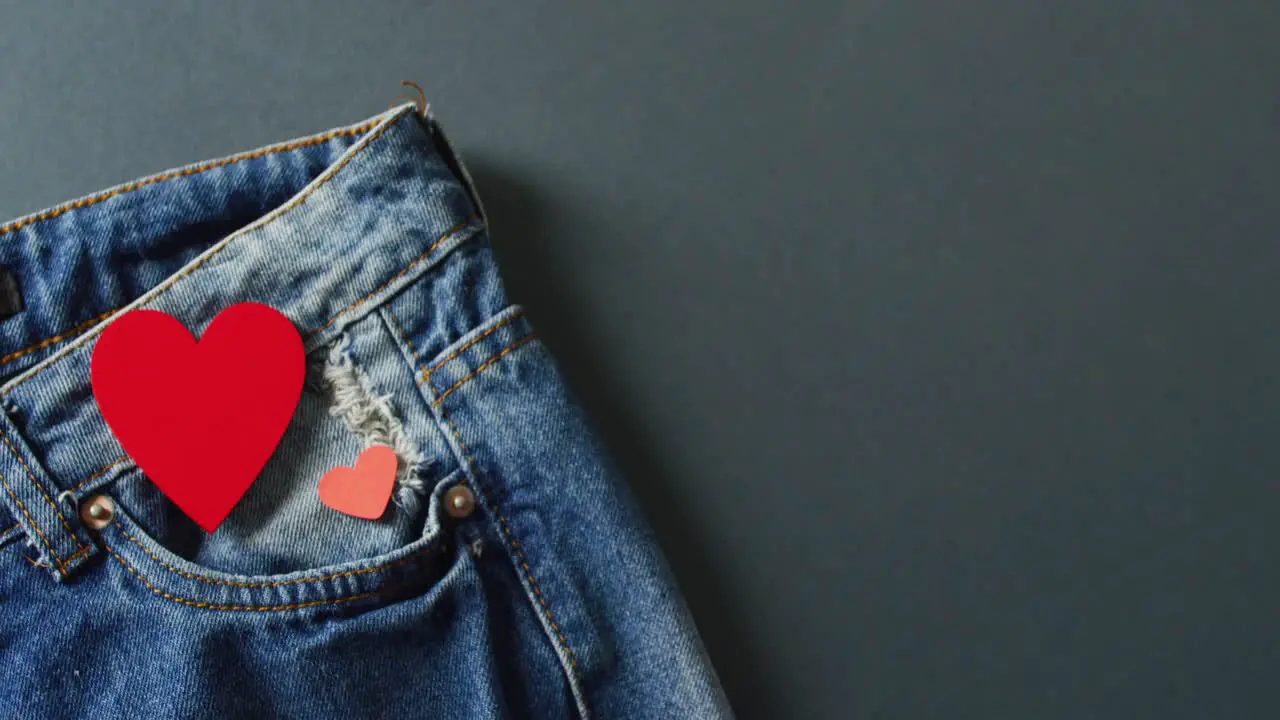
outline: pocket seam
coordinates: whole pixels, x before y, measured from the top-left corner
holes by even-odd
[[[430,405],[449,426],[454,439],[462,452],[466,470],[470,478],[470,484],[477,488],[486,505],[491,509],[506,537],[509,549],[514,556],[512,560],[518,562],[541,607],[542,613],[559,642],[559,648],[563,650],[569,666],[567,670],[572,684],[579,685],[581,681],[576,655],[552,613],[549,602],[543,593],[524,553],[508,522],[482,485],[477,480],[479,474],[477,466],[463,439],[459,428],[448,415],[445,407],[436,397],[437,391],[414,344],[398,318],[389,306],[383,306],[385,315],[398,333],[413,357],[423,371],[417,382],[418,386],[431,394]],[[451,392],[475,377],[483,369],[494,363],[498,358],[524,345],[527,341],[536,337],[535,333],[529,332],[526,336],[510,345],[495,357],[490,358],[483,365],[452,388]],[[517,313],[464,346],[463,351],[499,327],[513,321],[523,313]],[[460,351],[448,357],[451,359],[460,355]],[[438,369],[445,363],[441,363],[432,369]]]
[[[478,366],[466,376],[447,389],[439,393],[433,402],[433,406],[440,406],[448,396],[476,377],[484,370],[495,364],[505,356],[538,337],[535,332],[531,332],[510,344],[504,349]],[[434,384],[431,389],[435,391]]]
[[[467,342],[443,359],[436,363],[430,368],[422,369],[421,373],[424,379],[429,379],[430,375],[440,369],[449,362],[458,357],[468,349],[500,329],[510,324],[524,315],[523,310],[519,310],[493,325],[482,333]],[[422,364],[417,352],[410,343],[410,349],[415,359]],[[397,326],[403,336],[404,330],[399,327],[397,318]]]
[[[176,603],[198,609],[257,612],[295,610],[379,598],[380,603],[393,602],[395,595],[423,584],[424,591],[435,587],[443,568],[436,566],[447,557],[448,541],[444,536],[421,537],[408,552],[389,559],[380,557],[369,560],[374,566],[362,566],[356,562],[346,568],[319,568],[302,577],[226,579],[211,577],[198,565],[186,571],[161,556],[168,551],[147,536],[141,526],[133,529],[134,521],[118,507],[116,521],[94,534],[95,546],[103,548],[131,575],[154,594]],[[128,546],[127,538],[136,548]]]
[[[316,577],[305,577],[279,581],[259,582],[220,580],[181,570],[167,563],[156,555],[140,541],[128,533],[117,520],[114,525],[124,537],[136,545],[163,568],[181,577],[209,584],[235,587],[256,588],[276,587],[326,581],[343,577],[371,574],[403,565],[435,549],[435,545],[429,545],[404,557],[387,564],[366,568],[362,568]]]
[[[121,556],[104,540],[103,544],[108,553],[114,557],[126,570],[156,595],[177,603],[200,609],[232,611],[257,612],[283,611],[328,605],[339,605],[377,596],[389,589],[385,586],[373,591],[343,597],[276,606],[260,606],[222,605],[197,601],[165,592],[153,585],[137,570]]]

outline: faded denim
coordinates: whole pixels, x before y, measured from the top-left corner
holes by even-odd
[[[714,718],[731,714],[655,542],[524,312],[506,299],[475,192],[435,122],[407,104],[354,126],[152,176],[0,227],[0,263],[16,277],[26,309],[0,322],[0,658],[0,715],[20,718],[73,717]],[[122,451],[100,416],[89,382],[90,353],[103,328],[121,311],[145,306],[171,313],[198,335],[225,306],[244,301],[265,302],[288,316],[303,335],[309,359],[308,383],[290,428],[269,464],[221,528],[206,535],[159,493]],[[394,443],[404,468],[387,514],[375,522],[340,515],[319,503],[315,484],[330,467],[349,464],[371,442]],[[82,522],[79,508],[104,494],[115,502],[115,517],[99,531]],[[444,495],[458,485],[472,490],[477,510],[461,519],[446,513]],[[356,392],[356,410],[339,400],[338,387]]]

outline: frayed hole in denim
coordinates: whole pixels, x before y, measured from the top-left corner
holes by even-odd
[[[368,376],[354,364],[348,352],[350,339],[344,335],[331,348],[321,370],[320,376],[333,401],[329,412],[341,420],[365,447],[379,444],[391,447],[398,459],[397,485],[400,489],[419,494],[427,492],[421,474],[425,462],[423,455],[411,441],[391,402],[389,395],[377,395]]]

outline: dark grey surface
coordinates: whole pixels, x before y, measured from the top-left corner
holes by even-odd
[[[515,298],[525,303],[620,459],[674,566],[733,702],[742,718],[949,717],[1277,717],[1274,675],[1280,664],[1280,526],[1275,522],[1280,474],[1280,202],[1280,13],[1275,2],[1082,1],[646,2],[304,2],[6,3],[0,28],[0,215],[14,216],[153,171],[355,121],[391,105],[401,79],[418,79],[479,179]]]

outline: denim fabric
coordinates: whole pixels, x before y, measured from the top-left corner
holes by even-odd
[[[146,178],[0,227],[0,263],[18,278],[26,309],[0,322],[0,655],[0,715],[7,717],[185,717],[698,718],[730,715],[689,616],[653,539],[526,316],[504,293],[475,194],[435,123],[408,104],[354,126]],[[308,351],[308,381],[289,431],[263,472],[220,529],[207,535],[172,505],[128,458],[101,418],[88,378],[91,352],[103,328],[121,311],[144,307],[170,312],[198,335],[225,307],[244,300],[269,304],[294,321]],[[374,443],[392,444],[403,468],[387,512],[376,522],[342,515],[318,502],[318,478]],[[80,508],[104,495],[115,501],[115,517],[99,531],[82,522]],[[447,512],[445,497],[469,488],[477,508],[463,518]]]

